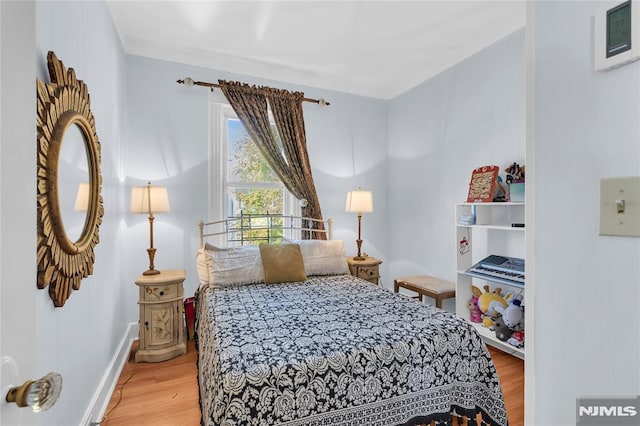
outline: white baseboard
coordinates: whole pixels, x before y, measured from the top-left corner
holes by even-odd
[[[121,340],[119,346],[103,376],[101,381],[86,411],[80,424],[84,426],[99,425],[101,420],[104,415],[110,401],[111,396],[119,379],[121,372],[129,357],[130,349],[132,344],[138,337],[138,322],[134,323],[129,323]]]

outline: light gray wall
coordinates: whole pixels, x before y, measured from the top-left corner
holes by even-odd
[[[346,191],[360,187],[374,191],[374,213],[363,215],[363,250],[385,261],[388,257],[387,230],[387,103],[383,101],[249,77],[135,56],[128,56],[127,116],[125,122],[125,141],[122,152],[124,181],[127,186],[144,184],[148,178],[155,184],[167,186],[172,210],[168,214],[157,215],[154,224],[154,244],[157,248],[156,267],[160,269],[187,269],[185,295],[193,295],[198,281],[195,269],[195,254],[198,244],[197,222],[207,218],[208,104],[208,89],[200,87],[188,87],[177,84],[176,80],[189,76],[200,81],[217,82],[218,78],[304,91],[306,97],[323,97],[332,104],[328,108],[304,102],[304,110],[308,149],[315,181],[324,217],[335,220],[335,239],[344,239],[348,253],[355,254],[357,223],[356,214],[344,213]],[[147,267],[148,223],[145,217],[137,215],[125,218],[126,226],[124,268],[132,280]],[[131,292],[131,300],[135,300],[135,294]],[[389,281],[385,272],[385,284]],[[130,317],[135,306],[131,306]]]
[[[601,177],[640,176],[640,63],[636,62],[614,70],[603,72],[593,72],[593,16],[599,2],[536,2],[528,22],[533,25],[534,65],[534,140],[528,142],[533,145],[535,174],[535,282],[535,394],[530,396],[535,405],[533,425],[574,425],[576,421],[576,398],[583,396],[634,396],[640,394],[640,323],[637,305],[640,298],[640,238],[599,236],[599,181]]]
[[[122,196],[124,189],[121,175],[120,152],[122,119],[126,110],[124,94],[126,75],[126,58],[106,4],[102,2],[36,2],[36,77],[46,82],[50,81],[46,65],[46,53],[52,49],[67,67],[75,68],[77,77],[87,83],[101,149],[102,194],[104,201],[104,215],[100,231],[100,242],[96,247],[94,273],[82,281],[80,290],[73,292],[63,308],[54,308],[46,289],[35,293],[37,326],[35,330],[38,375],[54,370],[63,376],[63,391],[59,400],[53,408],[37,417],[40,424],[72,425],[80,423],[118,347],[130,318],[124,315],[128,306],[135,303],[126,290],[133,285],[131,278],[123,273],[121,263],[126,256],[120,236],[125,230],[122,224],[123,210]],[[35,148],[34,120],[33,116],[29,124],[33,136],[23,143]],[[27,234],[35,237],[35,219]],[[35,100],[35,81],[31,80],[34,88],[28,98]],[[31,177],[35,173],[32,166],[29,172],[21,172]],[[35,167],[35,150],[30,161]],[[29,192],[35,194],[35,184]],[[76,186],[67,189],[75,193]]]
[[[389,101],[389,251],[392,259],[387,265],[392,277],[417,274],[427,274],[456,282],[454,213],[455,204],[466,201],[469,180],[473,169],[485,165],[499,165],[503,177],[505,167],[515,161],[524,165],[525,129],[524,31],[518,31],[461,63],[454,66],[404,94]],[[443,308],[455,311],[454,299],[444,301]]]

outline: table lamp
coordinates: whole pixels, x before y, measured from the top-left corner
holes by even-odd
[[[373,212],[372,192],[370,191],[363,190],[359,188],[358,190],[349,191],[347,194],[345,212],[354,212],[358,214],[358,239],[356,240],[358,249],[357,254],[353,259],[356,260],[363,260],[366,258],[361,255],[361,247],[362,243],[361,234],[361,223],[362,213],[368,213]]]
[[[147,250],[149,258],[149,269],[143,272],[143,275],[153,275],[161,273],[154,268],[154,259],[156,250],[153,245],[153,229],[154,213],[162,213],[170,211],[168,196],[166,187],[152,186],[149,181],[145,187],[133,187],[131,194],[130,213],[148,214],[150,234],[150,246]]]

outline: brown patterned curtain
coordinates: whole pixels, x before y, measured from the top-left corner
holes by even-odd
[[[291,92],[281,89],[251,86],[242,83],[219,80],[220,87],[254,142],[284,185],[297,199],[307,199],[307,206],[302,207],[302,216],[323,220],[319,202],[315,188],[306,146],[306,138],[302,106],[304,96],[303,92]],[[282,144],[278,144],[277,138],[272,131],[268,111],[270,105]],[[326,233],[303,233],[303,238],[326,239]],[[316,222],[313,228],[324,229],[323,222]]]

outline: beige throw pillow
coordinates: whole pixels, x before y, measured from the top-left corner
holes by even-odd
[[[273,245],[268,245],[264,244],[260,246],[260,253],[264,270],[264,277],[265,283],[275,283],[305,281],[307,278],[305,272],[303,260],[299,245],[295,244]]]

